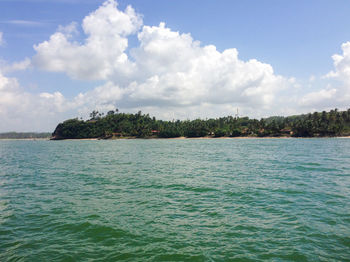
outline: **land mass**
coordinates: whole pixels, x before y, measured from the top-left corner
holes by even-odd
[[[44,132],[40,133],[34,132],[8,132],[4,133],[0,133],[0,139],[48,139],[50,138],[52,134],[50,133]]]
[[[286,117],[275,116],[258,120],[247,117],[237,117],[230,116],[213,119],[205,119],[168,121],[158,120],[154,117],[150,117],[149,114],[142,114],[141,110],[137,114],[121,113],[117,110],[109,111],[106,115],[97,111],[93,111],[90,115],[91,118],[87,120],[71,119],[65,121],[57,126],[51,137],[52,140],[71,139],[111,139],[134,138],[177,138],[184,137],[188,138],[201,137],[312,137],[329,137],[350,136],[350,109],[343,111],[339,111],[335,109],[328,112],[324,111]]]

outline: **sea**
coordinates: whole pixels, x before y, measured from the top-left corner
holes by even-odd
[[[350,138],[313,138],[309,139],[152,139],[77,141],[0,141],[0,261],[243,261],[350,261]]]

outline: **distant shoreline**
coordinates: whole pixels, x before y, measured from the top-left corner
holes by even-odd
[[[57,140],[48,138],[0,138],[0,141],[93,141],[102,140],[106,141],[123,140],[186,140],[190,139],[194,140],[213,139],[319,139],[335,138],[340,139],[349,139],[350,137],[350,136],[346,136],[324,137],[252,137],[246,136],[244,137],[183,137],[167,138],[151,137],[145,138],[127,137],[108,139],[94,138],[72,139],[61,139]]]
[[[49,138],[0,138],[0,141],[6,141],[17,140],[32,141],[41,140],[41,141],[45,140],[48,141],[51,139]]]
[[[346,136],[322,137],[286,137],[288,136],[280,137],[252,137],[247,136],[243,137],[184,137],[166,138],[152,137],[144,138],[130,137],[126,137],[107,139],[95,138],[73,139],[66,139],[52,140],[55,141],[89,141],[102,140],[106,141],[123,140],[185,140],[190,139],[194,140],[213,139],[316,139],[339,138],[343,139],[350,138],[350,136]]]

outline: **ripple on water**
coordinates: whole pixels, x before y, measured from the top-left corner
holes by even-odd
[[[350,161],[350,140],[320,139],[257,140],[219,140],[129,140],[107,141],[64,141],[60,142],[34,141],[0,141],[0,261],[222,261],[350,261]]]

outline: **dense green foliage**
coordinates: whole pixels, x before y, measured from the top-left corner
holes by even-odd
[[[336,109],[329,112],[316,112],[311,114],[286,117],[274,117],[258,120],[245,117],[238,118],[230,116],[214,119],[200,120],[202,119],[179,121],[163,121],[152,118],[147,114],[142,114],[140,110],[137,114],[118,113],[118,110],[114,111],[110,111],[105,115],[94,110],[90,115],[91,119],[86,121],[75,119],[71,119],[59,124],[53,134],[53,139],[113,138],[122,137],[130,137],[145,138],[152,137],[169,138],[185,136],[186,137],[202,137],[206,136],[217,137],[230,137],[247,136],[258,137],[281,136],[308,137],[337,136],[350,135],[350,108],[346,111],[339,111]]]
[[[0,139],[32,139],[45,138],[49,138],[51,137],[51,133],[44,133],[26,132],[9,132],[5,133],[0,133]]]

